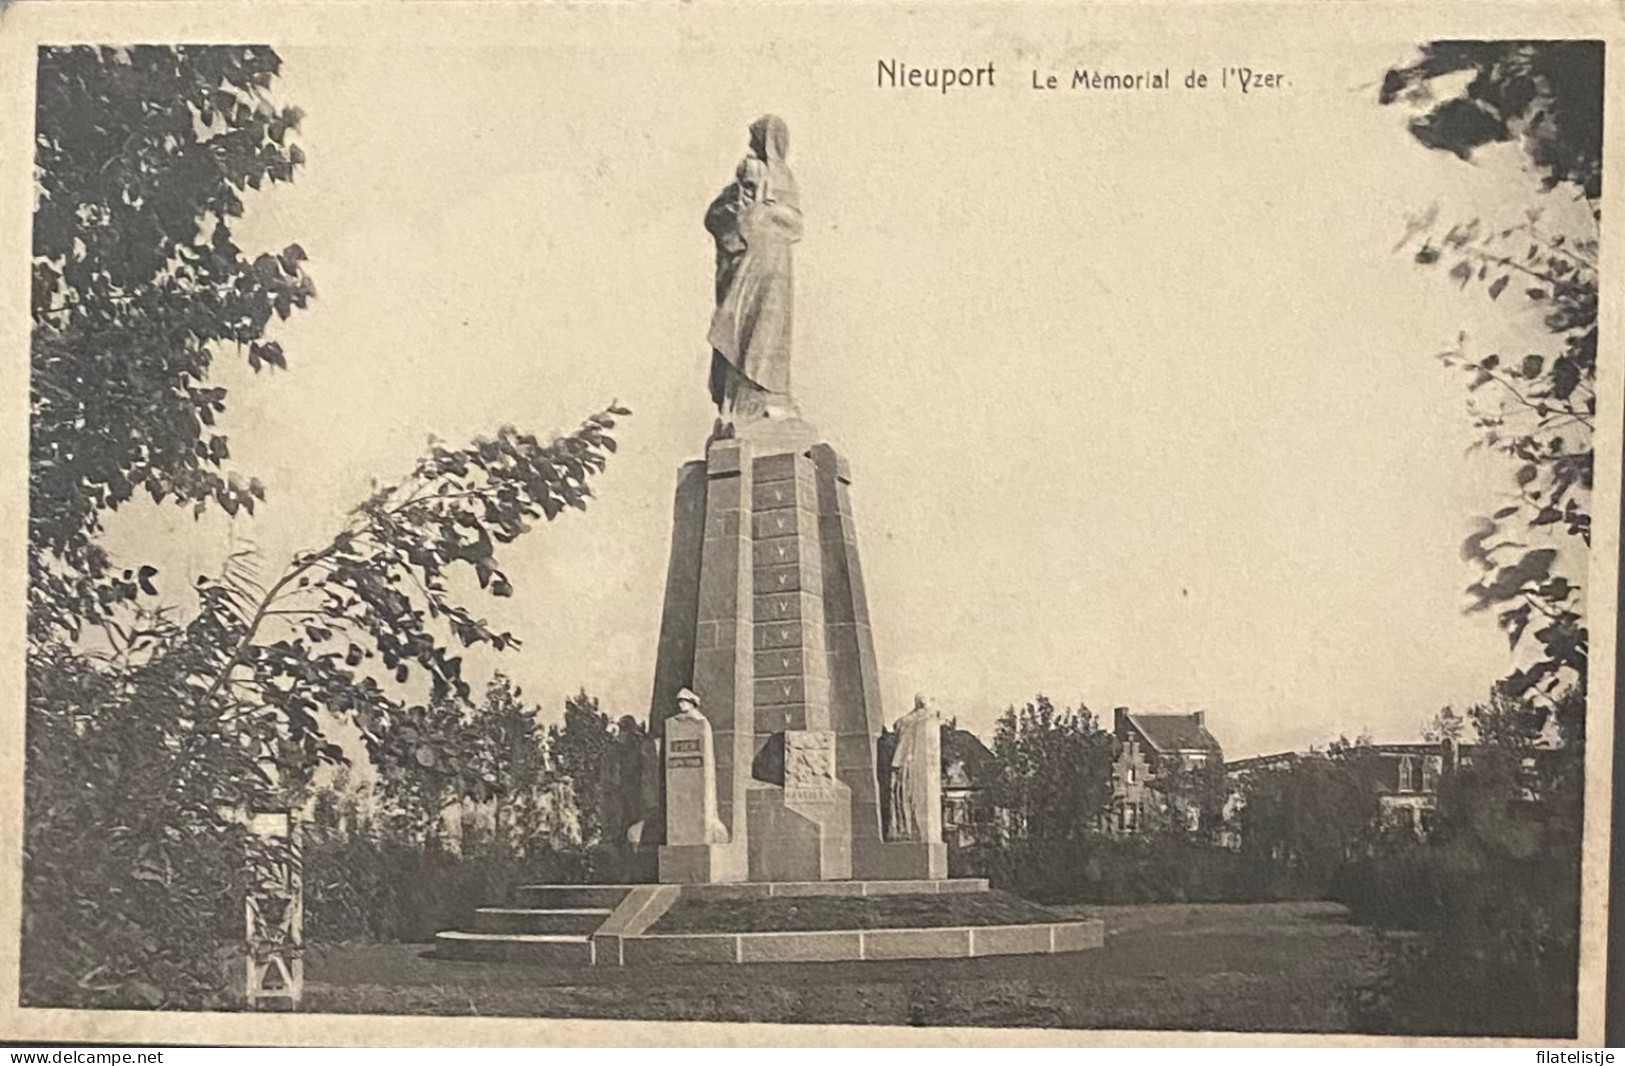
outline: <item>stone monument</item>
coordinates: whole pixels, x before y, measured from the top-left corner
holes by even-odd
[[[717,817],[724,839],[667,846],[708,848],[702,863],[662,848],[658,874],[662,882],[945,878],[947,856],[939,838],[889,841],[883,836],[875,748],[883,723],[874,645],[859,559],[848,462],[800,413],[791,394],[794,244],[803,233],[798,187],[787,163],[789,132],[783,120],[768,114],[751,125],[748,152],[704,219],[716,247],[715,306],[708,335],[712,351],[710,392],[719,414],[703,458],[679,470],[651,715],[651,732],[659,735],[684,689],[698,693],[714,742]],[[673,829],[673,778],[667,769],[663,819],[650,812],[638,837],[653,844],[651,828]],[[679,756],[667,731],[666,761]]]
[[[435,940],[437,957],[574,966],[635,966],[672,963],[847,962],[1056,953],[1101,948],[1105,931],[1100,920],[1060,920],[1037,908],[996,925],[973,923],[955,897],[990,893],[985,878],[947,879],[941,821],[940,718],[923,700],[886,731],[846,460],[801,414],[792,395],[793,247],[803,230],[785,122],[766,115],[750,127],[749,150],[704,219],[716,247],[715,304],[710,327],[710,392],[718,414],[703,457],[678,471],[669,561],[648,731],[625,730],[615,763],[629,826],[620,883],[518,885],[508,906],[478,908],[471,929],[442,931]],[[666,922],[686,902],[726,901],[694,929]],[[758,903],[780,896],[807,901],[786,909]],[[845,896],[847,905],[822,909],[814,899]],[[886,897],[909,897],[905,907],[888,907]]]
[[[729,865],[737,861],[737,851],[728,847],[729,833],[717,816],[716,768],[712,726],[700,712],[698,696],[686,688],[677,695],[678,712],[664,721],[665,752],[666,842],[660,849],[660,866],[672,880],[703,882],[738,880],[740,872]]]
[[[887,837],[890,841],[929,845],[942,845],[941,756],[941,717],[922,697],[917,695],[913,709],[896,722],[895,743],[890,756]]]

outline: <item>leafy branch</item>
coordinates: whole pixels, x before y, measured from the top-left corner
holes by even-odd
[[[195,702],[199,708],[248,701],[275,714],[306,761],[341,758],[324,740],[315,715],[322,709],[349,716],[377,759],[409,759],[458,774],[468,761],[452,745],[438,746],[429,708],[409,705],[389,694],[373,673],[404,686],[417,668],[430,682],[430,704],[470,699],[460,657],[430,623],[437,619],[462,648],[485,644],[498,651],[520,645],[517,636],[495,630],[454,595],[447,580],[457,570],[467,571],[494,597],[512,596],[513,587],[496,560],[496,545],[511,543],[540,521],[551,521],[569,509],[584,509],[592,494],[588,479],[603,471],[616,445],[611,432],[628,410],[612,404],[570,434],[548,442],[505,426],[496,436],[458,449],[435,445],[402,482],[380,489],[355,509],[342,530],[322,548],[298,553],[269,588],[256,588],[241,575],[199,585],[204,607],[197,624],[208,628],[206,644],[225,650],[200,686]],[[293,632],[271,642],[262,634],[273,619]]]
[[[1538,647],[1535,656],[1500,682],[1500,693],[1510,699],[1535,699],[1553,711],[1574,684],[1583,703],[1589,646],[1582,589],[1558,571],[1566,558],[1560,538],[1532,546],[1525,534],[1572,537],[1580,551],[1589,550],[1594,462],[1592,435],[1596,411],[1603,50],[1598,42],[1527,42],[1437,41],[1423,46],[1415,62],[1387,71],[1378,103],[1405,102],[1414,109],[1409,131],[1423,145],[1467,159],[1487,144],[1518,143],[1548,189],[1571,188],[1590,205],[1588,235],[1553,233],[1543,228],[1541,207],[1528,208],[1522,223],[1498,228],[1474,219],[1437,232],[1437,208],[1410,220],[1396,251],[1420,239],[1413,261],[1426,268],[1448,263],[1449,277],[1464,288],[1477,281],[1492,302],[1518,291],[1525,307],[1537,310],[1556,351],[1470,356],[1465,332],[1440,359],[1469,376],[1470,408],[1483,445],[1513,460],[1514,501],[1485,518],[1462,545],[1462,557],[1480,570],[1480,578],[1467,588],[1469,611],[1493,611],[1514,652],[1528,635]],[[1434,94],[1437,79],[1468,73],[1465,87],[1442,99]],[[1481,400],[1487,385],[1500,402]]]

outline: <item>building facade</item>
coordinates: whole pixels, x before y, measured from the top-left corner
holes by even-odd
[[[1139,714],[1119,707],[1114,711],[1113,734],[1119,746],[1112,773],[1113,794],[1111,804],[1102,817],[1100,829],[1114,835],[1130,835],[1155,829],[1174,828],[1192,832],[1202,829],[1203,798],[1201,794],[1204,782],[1223,773],[1224,761],[1222,747],[1206,727],[1204,711],[1187,714]]]
[[[942,736],[942,771],[943,839],[950,847],[965,848],[986,840],[993,834],[996,818],[990,795],[990,788],[997,769],[993,754],[976,735],[953,724],[944,724]]]
[[[1370,754],[1380,768],[1377,785],[1385,828],[1410,832],[1423,839],[1432,831],[1440,781],[1448,769],[1453,770],[1461,754],[1457,745],[1421,742],[1374,745]]]
[[[1389,831],[1414,834],[1418,839],[1425,839],[1433,828],[1441,783],[1459,766],[1471,764],[1474,746],[1447,738],[1443,740],[1358,745],[1349,752],[1360,760],[1364,778],[1379,799],[1382,827]],[[1254,772],[1287,769],[1306,758],[1326,757],[1326,753],[1305,753],[1287,752],[1238,760],[1225,764],[1233,795],[1227,810],[1227,823],[1242,804],[1247,774]]]

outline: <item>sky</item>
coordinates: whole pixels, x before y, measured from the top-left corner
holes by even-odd
[[[848,456],[887,718],[903,714],[917,691],[985,737],[1002,709],[1040,694],[1097,711],[1206,712],[1208,725],[1233,758],[1324,743],[1341,734],[1408,740],[1439,707],[1479,701],[1512,663],[1492,617],[1464,614],[1462,539],[1506,498],[1508,468],[1474,453],[1463,378],[1433,358],[1465,329],[1472,343],[1549,350],[1533,314],[1465,290],[1394,249],[1409,211],[1514,223],[1541,195],[1513,149],[1467,164],[1412,141],[1401,110],[1374,102],[1382,72],[1414,51],[1407,41],[1242,57],[1287,75],[1275,93],[1042,94],[1027,88],[1029,69],[1218,69],[1239,60],[1195,41],[1112,40],[971,22],[952,34],[918,27],[905,62],[996,63],[995,90],[945,95],[875,88],[875,50],[854,51],[826,17],[778,30],[752,12],[723,25],[716,10],[682,15],[671,34],[568,34],[527,46],[287,46],[276,98],[302,108],[305,166],[293,184],[256,196],[236,234],[249,252],[300,242],[319,298],[277,330],[291,369],[258,375],[221,358],[234,464],[266,482],[270,501],[251,519],[133,506],[113,523],[114,547],[154,560],[176,589],[251,542],[274,570],[297,549],[324,544],[373,482],[404,475],[431,435],[456,442],[512,424],[537,432],[564,430],[613,399],[632,409],[593,506],[534,532],[499,556],[516,594],[480,607],[525,646],[478,660],[476,674],[501,667],[552,717],[583,686],[613,714],[648,714],[677,466],[699,456],[713,417],[706,390],[713,251],[700,220],[746,147],[746,124],[766,110],[787,119],[807,230],[796,252],[795,392],[805,415]]]

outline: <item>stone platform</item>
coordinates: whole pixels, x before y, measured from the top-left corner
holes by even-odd
[[[1095,920],[851,929],[758,931],[652,932],[654,926],[679,899],[738,900],[803,897],[953,896],[988,892],[988,883],[980,878],[871,881],[747,882],[709,884],[535,885],[518,887],[513,906],[480,908],[472,931],[440,932],[435,942],[436,957],[457,960],[518,962],[562,966],[897,960],[1075,952],[1104,946],[1104,924]]]

